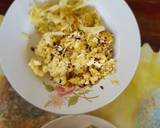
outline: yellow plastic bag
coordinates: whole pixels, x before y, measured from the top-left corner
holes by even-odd
[[[142,47],[140,63],[136,73],[133,79],[128,87],[121,96],[117,98],[114,102],[92,113],[92,114],[103,118],[107,120],[108,120],[114,124],[119,128],[160,128],[160,100],[158,102],[158,96],[160,98],[160,52],[158,53],[154,53],[150,46],[146,44]]]

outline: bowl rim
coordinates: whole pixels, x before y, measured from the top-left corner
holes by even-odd
[[[56,122],[59,121],[70,118],[74,118],[79,117],[84,118],[82,117],[93,119],[94,117],[94,119],[102,121],[106,123],[112,127],[112,128],[116,128],[116,126],[115,126],[111,123],[108,121],[96,116],[85,114],[81,114],[79,115],[74,115],[62,116],[53,120],[50,121],[42,126],[41,128],[46,128],[50,125],[51,125]]]

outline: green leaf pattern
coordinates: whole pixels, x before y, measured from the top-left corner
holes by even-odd
[[[68,105],[69,107],[74,105],[78,102],[79,96],[75,95],[76,96],[71,96],[68,101]]]

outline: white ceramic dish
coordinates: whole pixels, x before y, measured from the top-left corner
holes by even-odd
[[[79,115],[77,116],[65,116],[58,119],[52,121],[41,127],[44,128],[84,128],[89,124],[91,124],[98,127],[99,128],[117,128],[110,123],[104,120],[97,117],[86,115]]]
[[[82,99],[75,105],[69,108],[66,104],[61,108],[55,108],[52,106],[46,108],[45,105],[49,98],[49,94],[44,88],[41,82],[30,70],[27,64],[28,56],[27,48],[28,44],[27,40],[22,36],[22,32],[34,33],[33,27],[28,17],[28,12],[31,5],[31,0],[15,0],[14,2],[8,11],[1,26],[0,33],[0,40],[1,38],[0,47],[0,56],[1,62],[4,72],[14,89],[23,97],[29,102],[38,107],[44,110],[55,113],[60,114],[77,114],[92,111],[101,107],[111,102],[123,92],[129,83],[133,76],[136,70],[138,64],[140,53],[140,36],[139,31],[136,20],[134,16],[124,0],[120,0],[116,1],[112,0],[91,0],[99,12],[107,26],[114,34],[116,38],[115,47],[115,57],[117,61],[116,66],[116,72],[113,78],[112,76],[100,81],[97,85],[93,87],[93,91],[88,95],[98,95],[99,97],[92,102],[89,102]],[[112,85],[110,79],[116,79],[119,80],[119,84],[116,86]],[[100,89],[100,85],[104,85],[104,90]]]

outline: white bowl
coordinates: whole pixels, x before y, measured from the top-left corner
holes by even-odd
[[[31,72],[27,64],[28,58],[28,51],[27,53],[28,44],[27,40],[22,36],[22,32],[34,33],[33,27],[28,17],[28,12],[31,5],[31,0],[15,0],[10,8],[7,13],[1,26],[0,33],[0,40],[1,38],[0,47],[0,54],[1,62],[4,72],[14,89],[25,99],[29,102],[38,107],[44,110],[55,113],[60,114],[76,114],[83,113],[95,110],[111,102],[123,92],[128,85],[134,74],[136,70],[138,63],[140,55],[140,35],[136,20],[134,16],[128,6],[124,0],[92,0],[93,4],[97,9],[102,17],[107,26],[114,34],[116,38],[115,47],[115,57],[117,61],[116,66],[116,72],[114,76],[107,77],[106,79],[100,81],[97,85],[93,87],[93,91],[88,95],[98,95],[99,97],[92,102],[89,102],[82,99],[75,105],[71,107],[65,105],[61,108],[55,108],[52,106],[46,108],[45,105],[49,99],[49,94],[44,88],[41,81]],[[116,86],[112,85],[110,79],[115,79],[119,80],[119,84]],[[104,90],[100,89],[100,85],[104,86]]]
[[[91,124],[98,127],[99,128],[117,128],[110,123],[104,120],[97,117],[86,115],[79,115],[77,116],[65,116],[58,119],[52,121],[41,127],[44,128],[84,128],[89,124]]]

